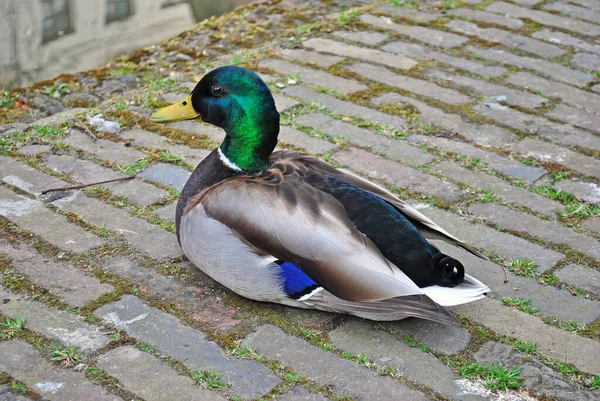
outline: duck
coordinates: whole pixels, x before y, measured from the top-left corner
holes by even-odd
[[[414,317],[452,325],[460,323],[446,307],[480,300],[490,291],[486,285],[468,274],[460,261],[441,252],[430,240],[441,239],[484,259],[484,255],[455,237],[385,188],[348,171],[339,169],[320,159],[298,151],[283,150],[274,152],[280,128],[280,118],[270,89],[256,72],[237,66],[222,66],[207,73],[186,98],[177,103],[159,109],[149,117],[153,123],[164,123],[189,119],[200,119],[223,129],[225,135],[221,144],[199,163],[184,186],[176,205],[176,234],[184,254],[200,270],[225,287],[245,298],[295,307],[347,314],[375,321],[391,321]]]

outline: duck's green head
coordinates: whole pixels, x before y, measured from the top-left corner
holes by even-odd
[[[152,122],[166,122],[198,118],[225,129],[226,135],[220,147],[221,152],[231,165],[245,171],[259,171],[266,168],[268,159],[276,145],[279,128],[279,116],[270,90],[260,77],[252,71],[236,66],[226,66],[215,69],[203,77],[188,97],[177,103],[160,109],[150,116]]]

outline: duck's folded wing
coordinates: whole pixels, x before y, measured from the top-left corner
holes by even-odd
[[[257,252],[271,255],[278,259],[296,264],[317,283],[339,298],[350,301],[371,302],[401,296],[424,294],[402,271],[389,262],[369,239],[357,230],[348,219],[342,206],[335,198],[314,188],[298,177],[287,176],[276,183],[257,180],[231,179],[211,188],[210,193],[197,200],[208,216],[228,226],[232,232]],[[429,298],[425,297],[425,302],[433,303]]]

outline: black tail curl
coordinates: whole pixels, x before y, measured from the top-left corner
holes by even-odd
[[[454,287],[463,282],[465,273],[464,266],[457,260],[447,255],[439,253],[434,255],[430,262],[430,269],[434,279],[434,285],[437,285],[447,287]]]

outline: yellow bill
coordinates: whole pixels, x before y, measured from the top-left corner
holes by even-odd
[[[179,102],[162,108],[161,108],[154,113],[150,116],[150,121],[155,122],[170,122],[191,119],[197,118],[200,115],[193,108],[192,104],[191,95]]]

